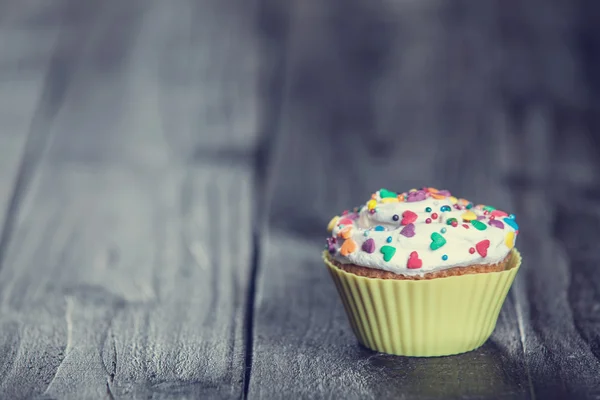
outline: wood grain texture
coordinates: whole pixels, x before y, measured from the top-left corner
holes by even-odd
[[[591,249],[582,255],[579,251],[593,245],[593,224],[589,224],[588,242],[581,242],[578,229],[586,218],[594,219],[597,196],[597,154],[583,110],[587,109],[586,76],[581,74],[582,54],[573,51],[579,38],[578,6],[556,1],[545,7],[542,19],[533,4],[505,7],[498,2],[363,2],[305,2],[296,6],[289,53],[288,86],[284,103],[281,138],[277,150],[270,219],[272,229],[264,241],[257,286],[253,365],[249,397],[266,398],[282,396],[320,398],[597,398],[600,379],[598,356],[596,275],[591,270],[598,262]],[[406,189],[425,185],[447,188],[468,198],[515,212],[522,228],[518,243],[526,262],[503,308],[493,337],[480,349],[462,356],[433,359],[408,359],[372,353],[357,344],[346,321],[342,306],[319,258],[328,218],[361,202],[380,187]],[[574,195],[591,209],[583,214],[568,205]]]
[[[247,172],[234,168],[200,167],[177,171],[171,170],[127,171],[122,169],[67,165],[44,169],[36,179],[30,195],[25,199],[0,277],[3,366],[0,390],[6,397],[19,398],[42,394],[52,398],[91,398],[110,393],[116,397],[241,396],[243,374],[243,314],[251,254],[252,180]]]
[[[260,67],[271,68],[265,55],[265,65],[260,64],[263,51],[256,26],[257,12],[256,2],[218,1],[178,1],[172,4],[161,1],[127,1],[110,0],[82,6],[80,2],[70,1],[62,12],[68,16],[55,61],[65,66],[67,71],[56,71],[55,81],[61,85],[61,93],[51,100],[57,110],[49,130],[53,138],[49,151],[52,160],[68,159],[102,164],[159,165],[182,164],[221,153],[245,156],[254,151],[260,134],[259,121],[261,110]]]
[[[262,96],[256,2],[127,2],[113,1],[90,3],[64,0],[51,2],[27,1],[19,4],[0,0],[0,125],[0,223],[7,209],[9,213],[0,250],[0,398],[238,398],[243,396],[246,358],[244,321],[252,263],[252,230],[256,190],[253,154],[259,146]],[[265,67],[273,60],[265,56]]]
[[[59,31],[59,26],[46,26],[34,31],[30,29],[31,20],[38,18],[46,12],[47,8],[40,3],[26,0],[22,3],[22,7],[15,7],[12,3],[0,2],[0,226],[9,229],[11,222],[4,219],[15,209],[20,194],[19,181],[28,176],[32,168],[22,162],[26,154],[35,157],[38,152],[38,135],[36,123],[39,119],[41,99],[45,90],[47,81],[47,69],[50,62]]]

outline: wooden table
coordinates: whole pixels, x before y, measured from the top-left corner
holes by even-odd
[[[598,2],[546,0],[511,1],[223,0],[0,0],[0,398],[119,398],[239,398],[292,399],[299,398],[534,399],[600,398],[600,154],[597,137],[600,126],[600,10]],[[320,257],[329,217],[359,203],[380,187],[402,190],[425,185],[447,188],[467,198],[515,212],[521,225],[518,245],[526,260],[503,308],[494,335],[482,348],[462,356],[411,360],[373,353],[357,345]]]

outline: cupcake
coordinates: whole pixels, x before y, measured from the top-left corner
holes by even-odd
[[[454,197],[446,190],[425,188],[402,193],[381,189],[363,206],[334,217],[327,228],[331,232],[323,257],[341,297],[353,331],[361,344],[373,350],[391,354],[409,356],[439,356],[463,353],[479,347],[488,339],[494,329],[502,305],[521,263],[521,256],[514,246],[519,229],[514,216],[490,206],[476,205],[467,200]]]

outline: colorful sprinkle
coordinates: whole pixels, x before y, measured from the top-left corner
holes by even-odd
[[[447,232],[447,229],[446,228],[442,228],[441,231],[442,234]]]
[[[474,250],[476,249],[472,247],[469,249],[469,253],[472,254],[474,254],[476,250]]]
[[[338,222],[339,225],[353,225],[353,220],[351,218],[347,217],[340,219]]]
[[[462,219],[466,221],[471,221],[477,219],[477,215],[474,212],[470,211],[465,211],[461,216]]]
[[[451,211],[451,207],[447,205],[445,205],[440,208],[441,213],[442,212],[446,212]]]
[[[399,202],[398,198],[396,197],[392,198],[385,198],[381,199],[381,203],[386,204],[392,203],[396,203]]]
[[[345,210],[342,212],[342,216],[344,216],[348,214],[349,214],[349,210]]]
[[[364,235],[365,237],[369,236],[370,232],[371,231],[366,230],[364,233]]]
[[[495,210],[491,212],[491,215],[495,217],[507,217],[508,215],[509,214],[505,212],[500,210]]]
[[[456,221],[452,221],[451,226],[456,227],[458,226],[458,222]]]
[[[418,190],[420,191],[413,191],[409,192],[406,202],[413,202],[422,201],[426,199],[426,192],[424,191]]]
[[[370,254],[372,254],[375,250],[375,242],[371,237],[364,242],[362,246],[362,250]]]
[[[429,213],[430,211],[431,213],[432,209],[431,207],[427,207],[426,206],[425,211]]]
[[[340,249],[340,253],[344,256],[346,256],[350,254],[355,252],[357,249],[357,243],[352,239],[348,239],[346,240],[345,240]]]
[[[472,208],[473,208],[473,204],[472,203],[468,203],[465,207],[468,211],[469,210]]]
[[[453,204],[457,204],[458,200],[456,197],[452,196],[451,196],[447,199]]]
[[[393,239],[392,238],[390,235],[389,237],[387,237],[386,241],[387,243],[391,243]]]
[[[393,215],[392,219],[395,221],[399,221],[400,218],[399,217],[396,213],[395,215]]]
[[[411,211],[407,210],[403,212],[402,216],[403,218],[401,222],[402,225],[407,225],[416,221],[418,216],[417,215],[417,214]]]
[[[406,237],[413,237],[415,234],[415,225],[411,223],[411,224],[406,225],[400,232],[400,234]]]
[[[431,216],[432,219],[436,219],[438,218],[438,214],[436,213],[432,213]]]
[[[397,198],[397,193],[382,188],[379,192],[379,195],[382,199],[387,198]]]
[[[352,227],[350,226],[344,228],[338,232],[338,236],[343,238],[346,239],[350,238],[350,237],[352,233]]]
[[[440,248],[446,244],[446,240],[443,236],[436,232],[431,233],[431,239],[432,241],[430,245],[431,250],[436,250]]]
[[[376,209],[372,209],[370,210],[369,211],[370,214],[375,214],[376,213]]]
[[[377,201],[373,199],[372,199],[367,202],[367,206],[370,211],[374,209],[377,205]]]
[[[511,226],[514,230],[518,230],[519,228],[518,224],[516,222],[513,218],[507,217],[509,218],[504,218],[503,220],[507,225]]]
[[[440,200],[441,199],[443,199],[447,197],[445,194],[441,193],[432,193],[431,196],[432,198]]]
[[[505,239],[505,243],[508,248],[511,249],[514,247],[515,233],[511,231],[510,231],[506,234]]]
[[[455,218],[449,218],[446,222],[447,225],[453,225],[453,223],[457,223],[457,219]]]
[[[465,229],[469,229],[469,225],[467,224],[462,224],[462,225]]]
[[[337,223],[340,218],[339,216],[336,216],[332,218],[328,224],[327,229],[330,233],[332,231],[337,224]]]
[[[417,252],[413,251],[412,253],[411,251],[409,258],[407,262],[407,268],[410,269],[418,269],[422,267],[422,261],[419,257]]]
[[[476,244],[476,249],[479,255],[481,255],[481,257],[486,257],[487,255],[487,251],[490,245],[490,241],[487,239],[481,241]]]
[[[504,229],[504,224],[500,221],[493,219],[495,220],[491,220],[487,223],[490,225],[496,227],[500,229]]]
[[[389,262],[392,258],[394,255],[396,251],[396,247],[386,245],[381,247],[380,251],[383,255],[384,261]]]
[[[487,227],[483,222],[476,220],[472,220],[471,223],[476,229],[482,231],[488,228]]]
[[[326,247],[327,247],[330,254],[334,255],[337,251],[335,244],[337,243],[337,239],[333,237],[329,237],[331,238],[327,238],[327,242]]]
[[[400,202],[404,202],[405,200],[405,196],[401,194],[402,195],[398,195],[397,197],[399,201]]]
[[[497,209],[491,206],[485,206],[482,208],[486,211],[491,212]]]
[[[441,256],[443,257],[441,257],[443,261],[444,261],[448,260],[448,256],[445,254],[443,255]]]
[[[427,218],[425,222],[428,224],[429,224],[433,221],[432,220],[431,218]]]
[[[377,226],[375,226],[374,229],[376,231],[385,231],[385,228],[383,226],[379,225]]]

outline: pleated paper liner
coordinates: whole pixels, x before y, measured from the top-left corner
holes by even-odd
[[[490,336],[495,327],[500,310],[521,263],[521,256],[517,249],[513,249],[509,269],[500,272],[478,273],[425,280],[402,280],[371,278],[354,275],[336,267],[328,259],[327,250],[322,255],[341,297],[352,328],[360,343],[375,351],[396,355],[425,357],[451,355],[467,352],[480,347]]]

